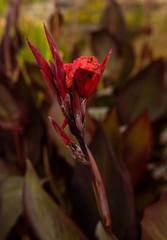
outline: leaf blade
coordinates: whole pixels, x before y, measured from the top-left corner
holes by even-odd
[[[27,171],[25,179],[24,194],[24,204],[27,215],[32,226],[36,234],[40,240],[49,240],[60,239],[64,240],[68,239],[83,240],[88,240],[84,235],[70,219],[65,215],[61,209],[50,197],[42,188],[34,170],[30,162],[27,160]]]
[[[163,240],[167,239],[167,230],[166,232],[167,226],[167,221],[166,223],[167,215],[167,193],[164,193],[158,201],[152,205],[145,209],[144,216],[141,223],[142,227],[142,235],[141,240],[155,240],[160,239],[158,240]]]
[[[1,204],[0,211],[0,239],[2,240],[6,240],[9,233],[12,228],[23,211],[22,196],[23,183],[23,179],[22,177],[18,177],[14,176],[16,177],[11,177],[4,180],[0,187],[0,200]]]

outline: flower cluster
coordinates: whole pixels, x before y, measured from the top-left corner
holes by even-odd
[[[61,127],[51,118],[49,118],[51,122],[62,139],[72,152],[75,157],[81,159],[79,160],[85,161],[85,156],[80,147],[73,143],[71,139],[67,136],[63,129],[68,123],[71,131],[80,143],[80,138],[83,137],[84,119],[87,99],[95,89],[103,73],[108,60],[111,53],[111,49],[105,58],[102,64],[100,65],[95,57],[91,57],[83,56],[77,59],[72,63],[67,64],[63,63],[62,59],[47,29],[44,24],[45,33],[55,62],[50,61],[50,66],[44,58],[32,43],[28,40],[27,40],[30,47],[41,69],[42,74],[49,87],[57,98],[60,106],[65,117],[65,119]]]

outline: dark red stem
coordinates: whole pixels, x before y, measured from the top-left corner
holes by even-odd
[[[24,172],[25,168],[25,163],[22,150],[21,149],[21,144],[19,132],[17,130],[13,129],[12,133],[13,133],[14,140],[17,156],[19,165],[22,172]]]

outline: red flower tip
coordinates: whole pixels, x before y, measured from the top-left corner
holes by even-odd
[[[56,130],[59,135],[62,139],[65,144],[70,147],[71,145],[71,140],[63,130],[57,123],[53,118],[49,117],[48,117],[50,121]]]
[[[65,128],[69,121],[69,120],[65,118],[61,127],[63,130]]]
[[[44,57],[43,57],[35,46],[27,39],[27,41],[31,50],[33,53],[39,65],[48,78],[49,80],[53,82],[53,76],[50,68]]]
[[[58,51],[54,42],[51,37],[51,36],[48,31],[45,25],[45,23],[44,25],[43,23],[45,32],[48,42],[49,46],[51,50],[54,60],[56,61],[57,67],[60,67],[63,63],[63,62]]]
[[[110,49],[110,50],[103,61],[102,65],[101,66],[101,77],[103,73],[107,63],[112,52],[112,49]]]
[[[43,72],[42,68],[41,71],[42,75],[48,86],[52,91],[55,96],[57,96],[57,93],[54,85],[53,82],[50,81],[50,80],[45,73],[46,72]],[[57,99],[59,103],[60,104],[61,104],[60,100],[58,97]]]

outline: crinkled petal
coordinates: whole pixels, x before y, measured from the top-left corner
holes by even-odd
[[[66,76],[66,84],[69,89],[72,85],[72,80],[75,74],[77,67],[75,64],[71,63],[67,64],[63,64],[63,66]]]

